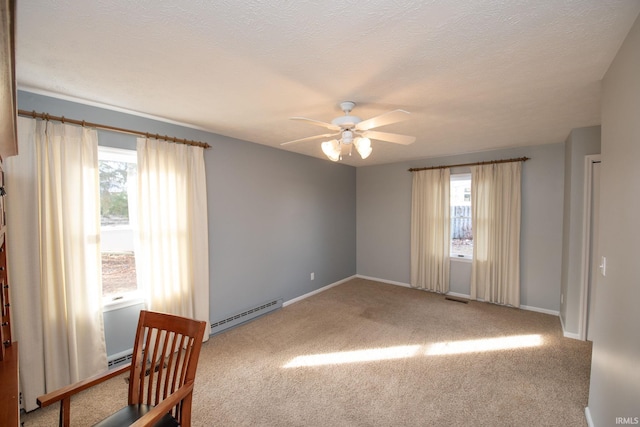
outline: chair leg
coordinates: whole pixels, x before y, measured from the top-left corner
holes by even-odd
[[[70,402],[71,398],[68,397],[61,400],[60,403],[59,426],[60,427],[70,427]]]
[[[191,427],[191,415],[192,397],[192,393],[189,393],[182,401],[179,406],[180,416],[179,421],[181,427]]]

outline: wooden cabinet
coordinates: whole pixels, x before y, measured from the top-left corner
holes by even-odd
[[[0,361],[5,359],[6,348],[12,346],[11,329],[11,318],[10,314],[11,310],[9,294],[9,287],[7,271],[6,252],[6,240],[4,231],[0,231],[0,293],[1,315],[0,340],[1,344]],[[1,210],[0,215],[2,215]]]
[[[12,345],[11,330],[11,318],[10,314],[11,310],[9,294],[9,287],[7,266],[6,239],[5,201],[4,178],[4,173],[0,163],[0,309],[1,313],[0,340],[1,346],[0,357],[0,361],[4,360],[6,352],[6,348]]]
[[[0,421],[2,426],[19,426],[20,421],[19,408],[18,351],[18,343],[14,342],[12,345],[5,348],[4,354],[4,358],[0,363]]]
[[[12,342],[11,331],[11,313],[8,270],[7,269],[7,249],[5,209],[4,173],[2,169],[1,159],[17,154],[17,112],[15,70],[15,31],[16,13],[15,0],[1,1],[0,8],[0,30],[2,41],[0,48],[2,58],[0,74],[0,130],[0,302],[1,306],[0,347],[0,426],[19,426],[18,352],[18,344]]]
[[[18,351],[18,344],[12,340],[11,331],[11,312],[9,278],[7,266],[7,250],[5,205],[4,174],[0,165],[0,302],[1,306],[0,347],[0,419],[3,426],[19,426],[19,420]]]

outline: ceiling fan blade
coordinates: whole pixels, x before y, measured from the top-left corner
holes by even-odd
[[[338,131],[341,129],[339,126],[333,124],[320,121],[312,119],[301,117],[292,117],[289,119],[303,121],[309,124],[324,127],[331,130]]]
[[[363,131],[407,120],[410,118],[410,113],[404,110],[394,110],[363,121],[357,124],[355,127],[356,130]]]
[[[383,132],[369,130],[362,133],[362,136],[372,139],[380,140],[404,145],[412,144],[416,139],[416,137],[412,136]]]
[[[279,144],[282,146],[294,143],[311,140],[315,139],[332,137],[340,134],[340,132],[337,133],[317,135],[303,138],[290,141]]]

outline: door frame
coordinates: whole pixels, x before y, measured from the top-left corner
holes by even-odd
[[[582,284],[581,289],[580,312],[580,329],[579,333],[580,339],[586,341],[587,337],[587,326],[589,314],[589,272],[591,260],[590,254],[592,240],[591,231],[591,226],[592,212],[591,208],[592,200],[592,193],[593,163],[601,163],[601,154],[585,156],[584,179],[583,231],[582,236],[582,263],[581,280]],[[591,271],[593,272],[595,277],[595,271]]]

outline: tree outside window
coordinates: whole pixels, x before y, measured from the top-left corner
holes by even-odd
[[[131,150],[123,150],[104,147],[99,147],[99,167],[101,211],[101,239],[103,296],[106,304],[115,301],[119,301],[135,294],[138,289],[135,264],[135,256],[132,221],[135,217],[135,191],[137,167],[136,152]]]

